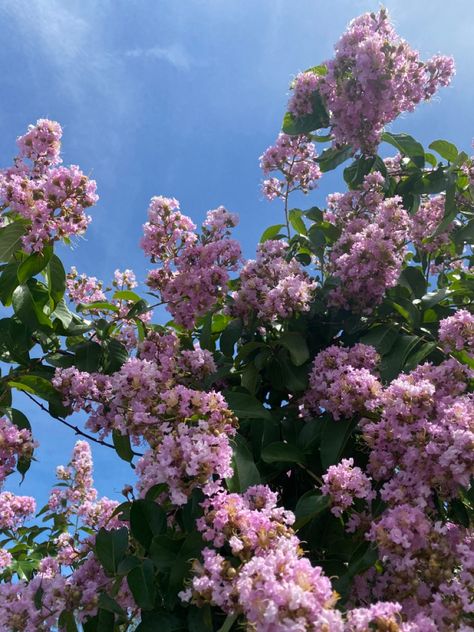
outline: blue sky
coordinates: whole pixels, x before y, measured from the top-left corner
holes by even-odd
[[[41,116],[58,120],[64,128],[64,164],[78,164],[97,181],[100,201],[93,211],[93,222],[85,239],[78,242],[73,250],[60,250],[66,265],[108,281],[116,268],[132,267],[143,280],[148,266],[138,244],[150,196],[162,194],[179,198],[183,211],[199,223],[206,211],[221,204],[240,214],[241,222],[236,232],[247,256],[252,256],[256,240],[267,225],[281,222],[281,208],[262,199],[259,189],[258,157],[277,135],[287,99],[289,81],[296,73],[331,57],[332,47],[351,18],[380,6],[378,2],[355,0],[65,0],[1,0],[0,5],[0,58],[3,70],[0,118],[0,164],[6,166],[15,152],[15,138]],[[409,132],[425,144],[443,137],[469,151],[473,135],[474,71],[474,3],[470,0],[443,1],[439,0],[386,0],[399,33],[426,57],[437,53],[450,54],[456,58],[457,74],[451,88],[442,90],[433,101],[395,123],[393,130]],[[75,439],[71,432],[24,403],[40,445],[35,463],[21,488],[21,493],[37,495],[43,502],[54,479],[54,466],[67,461]],[[115,497],[131,478],[126,464],[118,462],[106,448],[94,448],[97,485],[101,493]],[[341,186],[337,176],[326,177],[306,205],[323,204],[325,195]]]

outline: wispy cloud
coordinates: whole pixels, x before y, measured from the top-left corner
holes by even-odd
[[[125,56],[133,58],[149,58],[161,60],[169,63],[180,70],[189,70],[192,65],[192,61],[189,55],[182,45],[178,43],[165,47],[155,46],[148,48],[138,48],[126,51]]]

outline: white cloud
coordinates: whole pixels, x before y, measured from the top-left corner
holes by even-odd
[[[175,67],[180,70],[189,70],[192,64],[192,61],[184,48],[181,44],[172,44],[171,46],[165,47],[156,46],[144,49],[145,48],[138,48],[127,51],[124,56],[134,58],[151,58],[166,61]]]

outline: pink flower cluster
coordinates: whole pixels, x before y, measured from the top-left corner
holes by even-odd
[[[78,274],[77,269],[73,266],[67,275],[66,282],[67,289],[70,300],[77,304],[86,304],[98,301],[106,301],[106,296],[103,290],[103,283],[93,276],[89,277],[84,274]]]
[[[239,289],[231,293],[232,302],[228,309],[233,316],[237,316],[248,322],[254,314],[261,320],[270,323],[283,319],[289,318],[296,314],[309,310],[317,285],[305,272],[300,264],[294,258],[289,261],[285,258],[288,246],[285,242],[277,240],[269,240],[259,245],[256,260],[248,260],[241,270]]]
[[[9,209],[9,215],[13,220],[18,219],[26,220],[25,233],[22,239],[25,250],[29,252],[41,251],[45,245],[58,240],[67,240],[72,236],[84,234],[91,218],[85,214],[85,210],[97,202],[96,183],[83,174],[79,167],[74,165],[67,167],[57,166],[60,162],[59,154],[61,131],[59,124],[45,120],[39,120],[36,126],[30,128],[26,135],[18,139],[20,150],[15,166],[0,172],[0,205]],[[33,163],[29,167],[22,159],[27,158]]]
[[[441,498],[455,497],[460,486],[467,487],[474,472],[474,408],[472,394],[465,394],[470,375],[469,371],[455,360],[448,360],[437,366],[425,363],[407,375],[401,375],[380,393],[375,403],[381,410],[380,421],[363,420],[363,436],[370,447],[369,469],[376,481],[386,481],[382,490],[382,498],[388,502],[415,502],[422,507],[430,503],[433,488]]]
[[[0,493],[0,529],[15,529],[19,527],[25,519],[33,514],[36,508],[36,503],[33,497],[25,496],[17,496],[7,491],[5,491]]]
[[[416,247],[422,251],[432,253],[449,244],[450,242],[449,235],[454,225],[451,224],[439,234],[434,237],[433,236],[445,213],[445,197],[441,194],[422,201],[419,208],[412,219],[412,229],[411,234],[412,240]]]
[[[31,458],[33,451],[37,444],[33,439],[31,433],[28,429],[20,429],[5,417],[0,417],[0,490],[5,479],[14,469],[18,460],[24,458]]]
[[[158,291],[177,323],[187,328],[192,328],[197,318],[203,315],[223,297],[230,272],[237,269],[241,256],[240,245],[234,240],[229,238],[230,231],[237,223],[237,216],[227,211],[222,207],[208,212],[200,237],[194,232],[195,226],[190,219],[180,212],[178,202],[174,199],[159,197],[153,197],[148,212],[149,220],[144,226],[144,237],[141,243],[142,247],[152,260],[160,263],[162,267],[150,271],[147,282],[152,289]]]
[[[264,194],[267,199],[272,200],[277,197],[286,198],[292,192],[298,190],[306,194],[310,190],[315,188],[317,180],[321,177],[321,172],[316,161],[317,156],[314,143],[310,142],[306,136],[291,136],[280,133],[274,145],[269,147],[260,158],[260,166],[265,174],[278,170],[284,178],[273,177],[264,181],[262,188]]]
[[[439,332],[439,339],[446,353],[465,350],[470,356],[474,355],[474,315],[465,309],[459,309],[455,314],[440,321]]]
[[[403,112],[411,111],[422,101],[430,99],[439,87],[448,85],[454,72],[454,61],[449,57],[435,56],[426,62],[421,61],[418,53],[396,34],[389,21],[386,10],[382,9],[377,13],[367,13],[353,20],[345,33],[335,46],[336,56],[327,62],[327,74],[301,73],[296,79],[293,86],[294,94],[289,103],[289,110],[297,117],[309,114],[312,94],[316,88],[324,98],[330,113],[330,124],[337,144],[349,144],[367,154],[374,153],[384,127]]]
[[[95,501],[97,493],[93,486],[92,472],[93,468],[92,456],[88,442],[80,440],[75,444],[71,461],[69,467],[58,466],[57,471],[57,475],[60,481],[71,481],[66,487],[54,488],[51,492],[48,504],[51,510],[60,512],[65,511],[69,513],[81,506],[88,501]]]
[[[216,368],[210,353],[199,348],[181,353],[175,334],[152,333],[140,346],[139,351],[144,357],[132,357],[114,375],[90,374],[73,368],[57,370],[53,384],[65,397],[65,403],[77,410],[84,410],[90,414],[86,425],[103,436],[114,430],[130,435],[137,444],[142,436],[152,447],[136,465],[139,476],[138,489],[143,495],[154,485],[166,482],[173,504],[184,504],[192,489],[199,487],[211,494],[217,481],[232,474],[231,464],[232,450],[228,441],[235,432],[236,421],[221,394],[213,391],[209,393],[192,389],[185,385],[206,376]]]
[[[472,531],[450,522],[433,521],[422,508],[408,504],[401,504],[388,508],[372,526],[368,536],[378,547],[384,571],[377,573],[372,570],[357,579],[356,584],[358,593],[385,599],[397,599],[403,607],[404,615],[412,618],[414,622],[424,623],[426,627],[414,628],[422,630],[444,631],[469,629],[466,619],[473,614],[474,542]]]
[[[341,235],[332,248],[329,258],[328,272],[339,280],[339,284],[330,294],[329,301],[333,306],[366,314],[371,312],[382,300],[387,289],[397,284],[406,249],[411,221],[407,213],[401,206],[401,198],[395,197],[384,199],[382,188],[383,178],[380,173],[373,173],[366,177],[361,190],[329,196],[327,219],[334,222],[341,230]]]
[[[345,348],[334,345],[328,347],[319,353],[314,359],[309,378],[309,386],[300,403],[301,416],[308,417],[319,414],[323,411],[330,412],[334,419],[338,420],[342,417],[349,418],[357,414],[362,414],[372,407],[381,390],[381,385],[374,372],[380,358],[373,347],[359,343],[350,348]]]
[[[204,501],[204,516],[196,523],[205,540],[211,542],[214,548],[206,548],[203,552],[203,564],[196,562],[194,566],[195,576],[189,589],[180,595],[184,601],[191,600],[200,605],[207,603],[217,605],[227,613],[243,613],[251,626],[262,632],[275,632],[287,630],[330,630],[336,632],[343,630],[342,617],[333,607],[336,600],[329,579],[323,575],[321,568],[312,566],[309,560],[303,557],[299,541],[293,534],[291,528],[294,518],[292,513],[276,506],[276,495],[263,485],[249,488],[243,495],[221,492]],[[224,555],[228,546],[237,562],[232,564]]]
[[[323,486],[320,488],[322,493],[330,497],[332,506],[331,511],[336,517],[340,517],[342,513],[352,506],[356,498],[364,500],[368,503],[375,499],[376,494],[372,489],[371,480],[363,472],[360,467],[354,467],[354,461],[351,457],[350,459],[344,459],[337,465],[330,466],[327,471],[323,476]]]

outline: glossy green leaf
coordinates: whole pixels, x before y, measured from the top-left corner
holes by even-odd
[[[281,462],[304,463],[305,459],[304,452],[297,446],[292,444],[281,442],[275,442],[266,446],[262,449],[261,456],[262,460],[267,463]]]
[[[53,250],[51,246],[45,248],[39,252],[35,252],[30,255],[19,265],[17,273],[18,279],[20,283],[24,283],[29,279],[45,269],[53,254]]]
[[[435,151],[442,157],[451,162],[457,161],[458,154],[458,150],[454,144],[444,140],[436,140],[429,145],[429,148]]]
[[[295,525],[295,529],[299,529],[320,514],[326,511],[326,510],[330,505],[330,498],[327,496],[321,495],[321,493],[315,490],[310,490],[301,496],[299,499],[295,509],[295,516],[296,520]]]
[[[243,329],[243,324],[241,319],[237,318],[230,321],[222,333],[220,339],[220,349],[224,355],[228,357],[232,357],[234,353],[234,349],[235,345],[241,336]]]
[[[112,432],[113,442],[117,453],[120,458],[128,462],[132,461],[134,455],[133,451],[131,447],[130,439],[129,435],[124,435],[118,430],[114,429]]]
[[[154,566],[152,561],[148,559],[144,559],[140,565],[132,569],[127,576],[127,582],[134,599],[138,606],[144,610],[153,610],[155,603],[155,587]]]
[[[409,157],[417,167],[423,169],[425,162],[425,153],[422,145],[411,136],[405,133],[393,134],[385,131],[382,135],[382,140],[390,144],[403,154]]]
[[[130,513],[130,527],[132,535],[139,541],[141,545],[148,549],[154,536],[162,534],[166,529],[166,515],[162,508],[154,501],[145,499],[138,499],[131,504]]]
[[[300,366],[309,360],[310,354],[305,338],[301,333],[295,332],[286,332],[278,339],[278,344],[284,347],[288,350],[292,361],[295,366]]]
[[[98,558],[104,568],[108,573],[113,574],[117,572],[119,564],[125,556],[128,546],[128,531],[126,527],[109,530],[102,528],[98,531],[95,542],[95,551]]]
[[[22,248],[22,238],[25,233],[25,225],[20,222],[13,222],[2,228],[0,228],[0,262],[9,262],[14,253]]]
[[[245,439],[238,434],[233,441],[233,455],[232,459],[233,469],[233,477],[227,480],[227,486],[229,491],[243,493],[248,487],[261,483],[259,471],[255,464],[253,456],[249,449]]]
[[[277,224],[269,227],[263,232],[260,238],[259,243],[263,243],[269,240],[275,239],[279,237],[280,231],[286,226],[283,224]]]
[[[270,418],[270,411],[264,407],[262,403],[255,397],[249,394],[235,391],[226,391],[223,393],[230,408],[238,418],[266,419]]]

